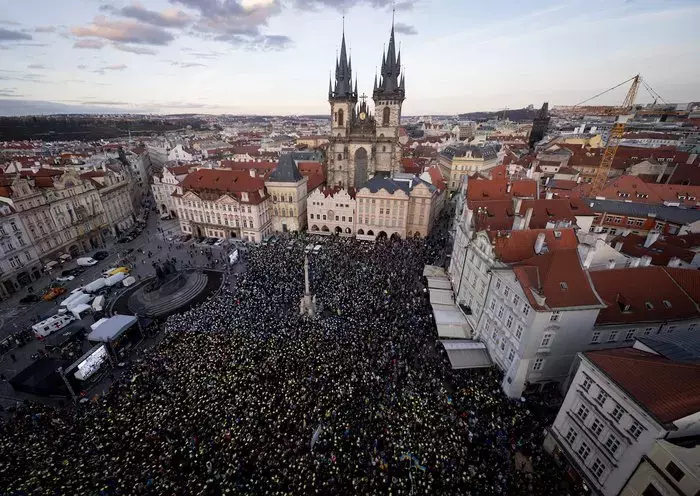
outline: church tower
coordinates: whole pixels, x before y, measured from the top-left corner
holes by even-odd
[[[343,30],[340,55],[340,60],[336,59],[335,76],[335,86],[329,80],[329,102],[331,106],[331,135],[337,137],[345,137],[349,134],[351,114],[357,102],[357,87],[353,91],[351,74],[352,72],[351,60],[347,57],[344,29]]]
[[[358,189],[377,173],[390,174],[401,170],[401,148],[398,140],[400,122],[401,106],[405,96],[404,81],[400,69],[400,56],[396,51],[393,22],[389,48],[383,56],[381,79],[375,77],[373,97],[376,112],[372,113],[366,95],[358,95],[357,80],[352,81],[352,67],[347,52],[344,29],[341,44],[340,56],[336,58],[335,81],[329,81],[328,101],[331,107],[331,132],[329,138],[327,158],[327,184],[346,188],[353,187]]]
[[[404,77],[401,73],[401,61],[400,50],[397,55],[395,42],[393,19],[388,48],[382,55],[381,71],[379,80],[375,77],[373,93],[373,100],[375,104],[376,128],[376,137],[381,141],[387,137],[394,143],[399,137],[400,122],[402,105],[405,98],[405,82]],[[398,172],[398,164],[400,160],[400,146],[390,146],[391,157],[382,157],[381,162],[389,162],[389,170]]]

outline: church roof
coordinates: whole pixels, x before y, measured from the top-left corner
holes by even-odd
[[[268,181],[273,182],[297,182],[303,179],[303,175],[300,173],[295,161],[291,154],[281,154],[278,165],[273,171],[268,178]]]

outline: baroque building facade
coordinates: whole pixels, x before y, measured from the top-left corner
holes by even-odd
[[[358,95],[357,80],[352,81],[352,65],[347,53],[344,32],[341,43],[340,59],[336,60],[335,75],[335,84],[330,80],[328,97],[331,108],[331,134],[328,146],[328,184],[334,186],[359,188],[377,172],[393,173],[400,172],[401,152],[399,141],[399,133],[402,104],[405,98],[405,81],[401,73],[400,53],[396,52],[394,30],[392,25],[388,49],[382,60],[380,79],[375,75],[373,95],[376,116],[370,112],[365,95]]]

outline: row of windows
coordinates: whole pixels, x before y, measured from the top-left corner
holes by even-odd
[[[239,206],[234,204],[235,205],[227,204],[219,204],[207,202],[191,201],[186,201],[178,197],[177,201],[178,205],[181,205],[193,208],[196,208],[208,210],[218,210],[232,212],[238,212]],[[241,212],[246,212],[246,206],[241,204],[240,208]],[[247,206],[247,213],[251,213],[251,206]]]
[[[612,403],[612,409],[608,412],[610,416],[618,425],[624,423],[623,416],[627,413],[621,405],[610,398],[610,396],[598,385],[588,375],[584,374],[584,379],[581,385],[583,391],[590,392],[592,386],[597,386],[597,393],[594,400],[601,408],[605,406],[609,399]],[[638,421],[628,414],[630,418],[629,425],[627,431],[632,438],[638,439],[639,435],[643,432],[644,428]],[[589,410],[585,405],[581,405],[577,414],[583,421],[587,418]],[[597,436],[602,430],[602,423],[599,429],[593,429],[593,425],[601,422],[596,418],[591,426]]]
[[[591,449],[586,441],[582,441],[577,450],[573,447],[578,437],[578,433],[574,428],[570,427],[565,437],[566,441],[570,444],[575,451],[578,457],[585,463],[590,455]],[[606,468],[605,463],[599,458],[597,456],[589,468],[591,472],[597,480],[600,480]]]
[[[617,342],[621,336],[624,336],[624,341],[633,341],[638,336],[648,336],[654,333],[655,327],[648,327],[643,330],[631,329],[626,331],[614,330],[609,331],[605,342],[610,343]],[[590,344],[598,344],[602,342],[602,331],[597,330],[592,333]],[[671,325],[667,327],[667,332],[670,333],[675,330],[675,325]],[[690,324],[689,330],[695,328],[696,324]]]
[[[327,216],[326,214],[320,215],[322,214],[309,214],[310,219],[323,220],[327,220]],[[340,216],[336,215],[335,217],[335,221],[338,222],[343,221],[341,222],[346,222],[346,216]],[[347,217],[347,222],[352,222],[353,217]]]

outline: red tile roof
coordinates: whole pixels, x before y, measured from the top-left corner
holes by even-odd
[[[540,233],[545,233],[545,244],[549,251],[553,251],[565,249],[576,249],[578,245],[578,240],[573,229],[563,229],[559,230],[545,229],[526,229],[528,230],[505,231],[489,231],[488,236],[491,241],[494,253],[497,259],[505,263],[516,263],[534,257],[536,254],[534,250],[535,241]]]
[[[422,171],[422,167],[417,163],[415,159],[407,157],[403,157],[401,161],[403,172],[415,174],[420,174]]]
[[[430,176],[431,181],[430,181],[432,185],[436,187],[439,191],[443,191],[447,188],[446,182],[439,170],[438,166],[432,166],[425,170]]]
[[[513,270],[525,293],[531,306],[539,310],[549,310],[574,307],[598,307],[602,305],[591,286],[588,278],[580,264],[578,253],[576,249],[563,249],[537,255],[516,264]],[[533,293],[545,298],[544,302],[539,301]]]
[[[651,204],[677,203],[687,207],[695,208],[700,201],[700,186],[658,184],[646,182],[638,176],[624,175],[608,181],[600,192],[595,196],[612,200]],[[582,183],[576,190],[580,191],[582,196],[586,196],[590,193],[591,185]]]
[[[668,267],[664,267],[664,271],[668,274],[695,303],[700,306],[700,271],[686,268]]]
[[[595,271],[590,272],[591,279],[596,290],[607,306],[600,312],[596,321],[597,325],[673,321],[700,316],[697,306],[666,271],[664,267],[645,267],[625,268]]]
[[[618,251],[634,257],[648,256],[651,257],[653,265],[667,266],[671,258],[676,257],[690,264],[695,256],[695,252],[688,248],[679,245],[680,241],[673,240],[676,236],[661,236],[652,244],[648,248],[644,246],[647,236],[644,236],[630,233],[625,236],[618,236],[614,238],[610,244],[615,247],[619,243],[623,243]]]
[[[584,352],[585,357],[613,381],[635,401],[649,412],[662,424],[666,425],[700,411],[700,364],[674,362],[656,355],[631,348]]]
[[[469,202],[469,208],[474,211],[474,220],[477,231],[486,229],[493,230],[511,230],[515,214],[525,215],[529,208],[534,209],[528,228],[533,229],[545,229],[548,222],[576,222],[576,216],[591,216],[595,215],[586,204],[578,199],[524,199],[518,212],[514,208],[514,202],[510,200],[492,201],[475,201]],[[486,214],[481,216],[476,213],[480,207]],[[469,184],[481,183],[487,181],[473,181]]]
[[[228,194],[241,200],[243,191],[248,194],[249,199],[247,203],[257,204],[262,202],[267,196],[264,185],[264,178],[260,176],[252,177],[248,171],[221,169],[202,169],[191,173],[183,180],[182,184],[183,190],[198,193],[207,193]],[[260,191],[263,191],[264,196],[260,196]]]
[[[488,201],[509,199],[514,196],[535,198],[537,194],[537,183],[533,180],[515,180],[510,182],[506,179],[489,179],[491,180],[473,181],[469,181],[467,189],[467,201]],[[510,183],[510,192],[508,189]]]

